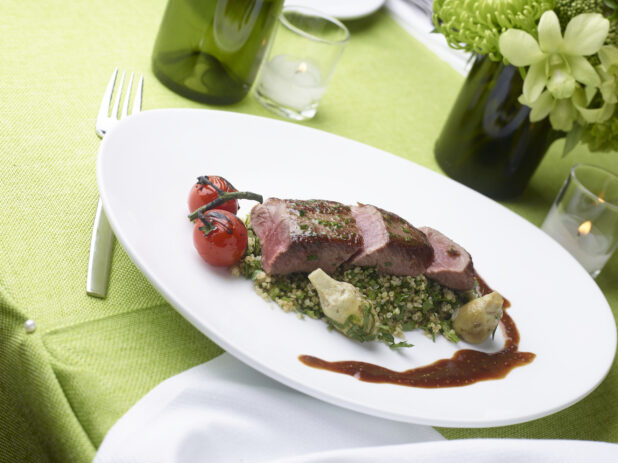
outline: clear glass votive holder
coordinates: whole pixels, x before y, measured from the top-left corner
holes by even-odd
[[[597,166],[579,164],[574,166],[556,198],[542,226],[543,231],[549,234],[575,257],[594,279],[597,276],[618,246],[618,175]]]
[[[254,93],[257,100],[268,109],[282,116],[295,120],[306,120],[315,116],[320,101],[325,91],[330,78],[350,36],[348,29],[339,20],[312,9],[299,6],[284,7],[280,16],[276,34],[259,75]]]

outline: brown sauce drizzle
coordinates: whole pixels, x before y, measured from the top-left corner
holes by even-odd
[[[403,371],[394,371],[374,364],[357,361],[342,361],[330,362],[308,355],[299,356],[300,362],[312,367],[349,375],[363,381],[377,383],[387,383],[412,387],[431,388],[438,388],[462,386],[485,380],[500,379],[505,377],[512,369],[532,362],[535,357],[535,353],[519,352],[518,347],[520,337],[515,323],[505,310],[501,319],[500,326],[505,339],[505,345],[501,351],[493,353],[486,353],[470,349],[464,349],[457,351],[450,359],[442,359],[428,365]],[[492,291],[482,279],[476,275],[482,295]],[[504,308],[510,307],[510,303],[505,299]]]

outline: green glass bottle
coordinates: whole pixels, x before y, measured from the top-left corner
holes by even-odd
[[[464,83],[457,99],[435,145],[435,157],[439,165],[448,176],[492,198],[502,200],[515,198],[521,194],[552,143],[564,134],[553,130],[548,119],[533,123],[529,121],[530,108],[519,103],[518,98],[522,94],[523,81],[517,68],[498,62],[494,62],[483,56],[478,56]]]
[[[156,40],[152,57],[153,72],[162,83],[175,92],[194,100],[211,104],[232,104],[244,98],[253,84],[273,34],[284,0],[169,0]]]

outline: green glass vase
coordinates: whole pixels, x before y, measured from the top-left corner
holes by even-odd
[[[205,103],[219,105],[236,103],[244,98],[253,84],[273,34],[284,0],[169,0],[155,43],[152,58],[152,66],[155,76],[171,90],[188,98]]]
[[[517,68],[477,56],[435,146],[435,157],[439,165],[448,176],[494,199],[513,199],[522,193],[552,142],[562,135],[553,130],[547,118],[532,124],[529,119],[530,108],[519,103],[517,98],[522,94],[523,80]]]

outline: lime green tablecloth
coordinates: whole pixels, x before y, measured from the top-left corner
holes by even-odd
[[[3,0],[0,4],[0,324],[0,462],[56,461],[61,462],[90,461],[109,427],[141,397],[162,380],[218,355],[222,350],[196,331],[162,299],[135,267],[120,246],[116,246],[109,296],[105,301],[86,297],[85,285],[90,233],[97,197],[95,166],[99,142],[94,133],[94,119],[104,87],[114,66],[146,74],[144,108],[204,107],[169,92],[150,72],[150,52],[165,4],[165,0],[94,0],[82,2]],[[317,118],[306,124],[384,149],[438,171],[431,149],[463,78],[429,52],[383,12],[351,25],[352,37],[325,96]],[[618,442],[618,368],[615,364],[607,379],[587,399],[553,416],[522,425],[490,429],[439,429],[447,438],[484,436],[588,439]],[[618,168],[618,153],[590,155],[582,148],[562,160],[559,141],[547,156],[522,198],[506,205],[538,226],[571,165],[581,160]],[[616,313],[618,309],[618,256],[614,256],[597,281]],[[221,109],[274,117],[250,98],[239,104]],[[547,326],[547,336],[554,342],[577,342],[577,333],[555,333]],[[37,330],[28,335],[22,326],[27,319],[35,319]],[[594,319],[581,328],[594,330]],[[547,307],[559,316],[560,307]]]

